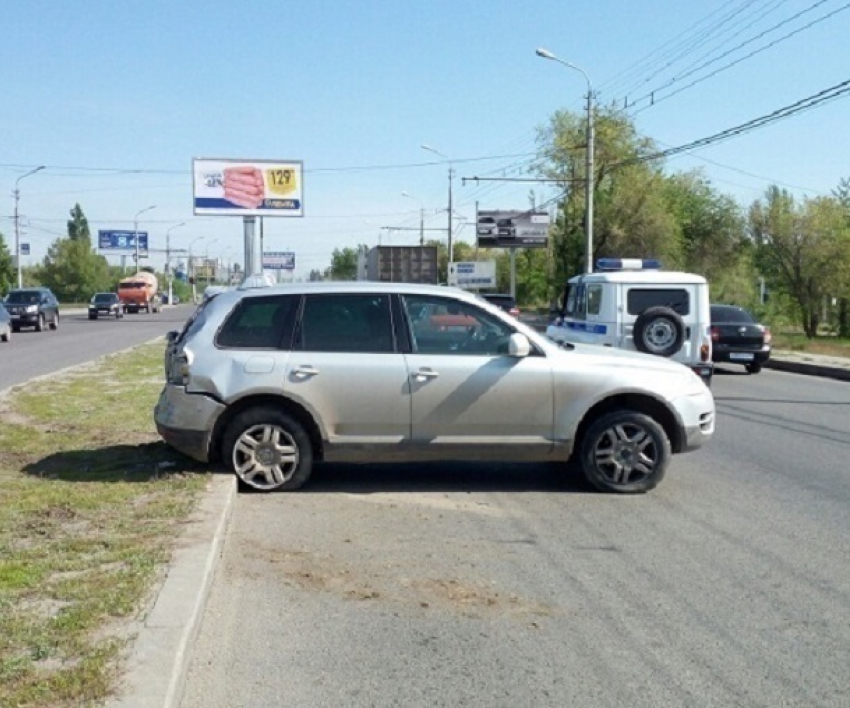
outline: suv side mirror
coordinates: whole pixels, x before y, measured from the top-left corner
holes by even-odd
[[[171,344],[177,339],[179,332],[176,330],[171,330],[166,335],[166,343]]]

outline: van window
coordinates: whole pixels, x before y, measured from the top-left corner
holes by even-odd
[[[587,315],[597,315],[600,313],[603,293],[603,287],[599,284],[587,285]]]
[[[665,288],[647,289],[630,288],[627,295],[627,310],[630,315],[638,315],[649,308],[659,306],[669,307],[682,317],[690,314],[689,292],[683,289]]]

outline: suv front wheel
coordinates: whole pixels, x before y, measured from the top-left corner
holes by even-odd
[[[223,457],[242,483],[249,488],[263,491],[299,489],[308,479],[311,473],[313,457],[310,439],[302,425],[288,415],[274,408],[258,407],[240,412],[227,427],[223,440]]]
[[[648,415],[630,410],[619,410],[605,414],[590,425],[581,442],[580,459],[582,470],[590,483],[601,491],[623,493],[644,493],[655,487],[664,477],[671,455],[670,442],[662,426]]]

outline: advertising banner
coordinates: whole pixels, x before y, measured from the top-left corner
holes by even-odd
[[[264,252],[262,260],[262,268],[266,270],[294,270],[295,266],[295,252]]]
[[[496,261],[481,261],[479,262],[454,262],[449,266],[448,285],[470,290],[479,289],[491,289],[496,287]]]
[[[303,161],[236,160],[228,159],[193,159],[193,187],[194,215],[276,216],[303,217]]]
[[[135,254],[135,240],[137,235],[139,242],[139,251],[141,255],[147,255],[148,249],[148,233],[141,231],[136,232],[123,230],[99,230],[98,235],[98,247],[99,251],[114,251],[126,255],[131,253]]]
[[[539,212],[528,210],[522,211],[495,210],[493,211],[478,211],[476,230],[478,248],[546,248],[548,241],[548,234],[550,219],[548,212]]]

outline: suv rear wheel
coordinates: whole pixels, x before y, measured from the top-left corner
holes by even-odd
[[[298,489],[308,480],[311,473],[313,456],[309,437],[300,423],[281,411],[266,407],[257,407],[240,412],[227,427],[222,446],[223,457],[242,483],[247,487],[261,491]]]
[[[54,316],[54,318],[51,323],[50,325],[50,329],[53,330],[57,330],[59,325],[59,316],[58,311]]]
[[[671,456],[670,442],[662,426],[648,415],[630,410],[618,410],[603,415],[590,426],[581,442],[581,467],[588,481],[601,491],[623,493],[643,493],[652,489],[663,479]]]
[[[639,351],[664,357],[670,357],[682,348],[685,337],[685,327],[681,317],[672,308],[661,306],[647,308],[637,317],[634,327],[634,344]]]

